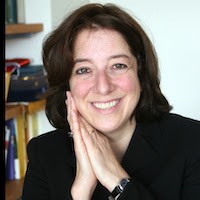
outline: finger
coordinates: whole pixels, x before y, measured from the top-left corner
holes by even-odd
[[[71,110],[70,105],[70,93],[68,90],[66,93],[67,99],[65,101],[66,106],[67,110],[67,119],[69,123],[70,121],[70,108]]]
[[[91,134],[95,132],[94,126],[93,128],[82,116],[80,119],[84,126],[86,130],[87,134],[91,135]]]
[[[86,150],[87,148],[88,150],[87,149],[89,155],[90,150],[89,149],[90,148],[92,147],[93,149],[94,145],[93,138],[95,138],[96,131],[85,119],[81,117],[80,119],[82,123],[82,126],[85,128],[82,128],[81,132],[83,140],[86,146]]]
[[[70,91],[67,91],[66,94],[67,98],[65,102],[67,107],[67,118],[70,125],[71,118],[72,104],[71,106],[72,102],[71,104],[72,99],[71,101],[72,96]]]
[[[68,99],[68,103],[67,103],[69,111],[68,112],[70,124],[70,128],[73,134],[74,144],[74,145],[76,156],[79,156],[80,158],[80,155],[86,157],[87,157],[87,152],[82,136],[81,132],[83,131],[86,132],[84,127],[80,119],[80,116],[75,105],[74,99],[73,98],[71,94],[72,93],[68,91],[67,94]]]
[[[69,94],[70,99],[69,103],[70,105],[70,109],[69,113],[70,117],[70,126],[72,133],[73,131],[74,146],[76,154],[76,156],[80,157],[81,156],[87,156],[86,153],[86,148],[82,138],[81,131],[83,130],[82,123],[80,120],[80,116],[76,108],[73,97]]]

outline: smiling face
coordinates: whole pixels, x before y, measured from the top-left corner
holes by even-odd
[[[74,46],[74,62],[75,62],[70,80],[70,89],[79,113],[95,128],[103,133],[108,135],[112,132],[123,132],[128,129],[132,130],[136,123],[134,118],[130,122],[130,118],[138,103],[141,90],[137,72],[137,62],[135,57],[131,53],[129,46],[121,34],[114,30],[102,29],[85,29],[80,32],[77,37]]]

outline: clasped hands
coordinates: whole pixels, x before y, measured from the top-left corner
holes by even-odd
[[[77,109],[73,98],[71,92],[67,91],[67,98],[66,102],[67,108],[67,118],[70,125],[70,128],[73,134],[74,146],[75,153],[76,159],[76,175],[71,189],[71,193],[73,200],[79,199],[86,200],[90,200],[95,189],[97,184],[97,180],[105,187],[111,192],[121,179],[129,176],[126,172],[122,167],[120,163],[117,159],[112,148],[109,140],[106,136],[99,132],[86,121],[79,113]]]

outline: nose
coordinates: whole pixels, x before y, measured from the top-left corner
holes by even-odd
[[[95,78],[95,90],[97,93],[105,95],[113,91],[114,89],[114,84],[112,82],[111,76],[110,78],[109,75],[104,71],[102,71],[98,73],[97,74]]]

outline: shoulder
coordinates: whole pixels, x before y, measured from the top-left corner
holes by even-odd
[[[178,150],[186,152],[188,151],[193,152],[198,150],[200,153],[200,121],[185,117],[177,114],[171,113],[166,115],[160,120],[152,122],[149,122],[141,125],[142,130],[142,134],[145,139],[152,143],[153,146],[158,148],[159,149],[163,149],[166,151],[171,151]]]
[[[72,154],[72,139],[68,136],[67,131],[61,130],[53,130],[55,131],[48,132],[37,137],[31,139],[28,144],[27,147],[28,158],[30,159],[36,157],[40,158],[44,160],[48,159],[51,160],[60,158],[68,156],[70,157]]]
[[[167,123],[165,124],[171,126],[172,126],[172,127],[176,125],[177,128],[192,128],[196,129],[195,128],[199,130],[200,126],[200,121],[180,115],[172,113],[167,114],[161,122]]]
[[[186,153],[184,154],[189,156],[199,154],[200,150],[200,121],[196,120],[186,117],[176,114],[171,113],[163,119],[159,124],[160,130],[161,130],[163,134],[163,138],[167,141],[174,141],[174,144],[175,148],[179,148],[182,149],[182,153],[184,152]]]
[[[184,164],[185,168],[185,177],[188,182],[193,183],[200,180],[200,128],[200,121],[189,118],[174,114],[170,114],[166,122],[168,128],[169,126],[171,131],[172,129],[172,134],[170,132],[167,134],[171,135],[175,135],[177,136],[177,140],[176,147],[179,151],[179,157],[184,155],[185,160]]]
[[[170,114],[166,114],[162,119],[145,123],[141,124],[142,128],[144,129],[147,134],[151,134],[155,132],[161,134],[161,135],[165,134],[172,135],[177,135],[182,134],[180,135],[189,134],[196,134],[200,135],[200,121],[196,120],[173,113],[168,113]]]
[[[34,138],[32,138],[28,144],[28,145],[32,145],[34,142],[34,144],[37,143],[37,145],[42,146],[46,148],[52,148],[54,146],[60,146],[67,143],[70,143],[69,136],[68,138],[67,131],[61,130],[53,130],[55,131],[51,131],[40,135]]]
[[[160,128],[165,132],[170,135],[174,135],[176,136],[185,138],[187,140],[190,138],[198,138],[199,141],[200,137],[200,121],[186,117],[177,114],[171,113],[170,113],[162,120],[159,123]]]

